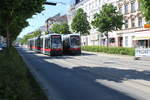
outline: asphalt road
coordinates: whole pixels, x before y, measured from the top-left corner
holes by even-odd
[[[83,53],[82,55],[74,56],[68,56],[70,55],[63,56],[51,57],[46,55],[35,53],[31,51],[20,48],[17,48],[19,52],[24,59],[27,64],[28,64],[29,68],[49,98],[49,100],[136,100],[134,99],[141,100],[149,100],[150,96],[150,68],[149,64],[150,64],[148,61],[134,61],[132,58],[128,57],[120,57],[114,56],[89,53]]]

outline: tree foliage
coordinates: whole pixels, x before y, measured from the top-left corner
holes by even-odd
[[[76,15],[75,15],[71,24],[71,27],[74,32],[79,33],[84,35],[85,34],[89,34],[89,30],[91,29],[90,25],[87,19],[87,16],[83,9],[82,10],[81,8],[77,10]]]
[[[147,22],[148,21],[150,25],[150,0],[140,0],[141,4],[141,8],[143,9],[141,9],[144,16]]]
[[[32,33],[32,37],[36,37],[40,36],[42,32],[39,30],[37,30]]]
[[[60,33],[61,29],[60,30],[60,25],[58,24],[53,24],[50,30],[52,31],[50,32],[59,33]]]
[[[97,28],[98,31],[105,34],[107,38],[107,46],[109,45],[108,40],[109,40],[108,33],[109,32],[116,30],[118,30],[122,28],[123,22],[123,16],[118,12],[116,7],[115,7],[111,4],[106,4],[102,6],[102,10],[98,13],[95,14],[94,19],[92,22],[92,25],[96,28]]]
[[[20,40],[19,42],[22,44],[26,44],[28,40],[29,39],[40,36],[41,35],[41,31],[39,30],[37,30],[31,33],[26,35],[21,39]]]
[[[24,28],[27,26],[28,26],[28,22],[26,21],[27,19],[33,17],[31,16],[42,11],[43,9],[42,5],[43,5],[46,0],[0,0],[0,28],[1,26],[0,30],[0,34],[4,36],[5,37],[7,37],[7,41],[8,45],[9,46],[12,40],[14,40],[17,36],[22,30]]]
[[[64,34],[69,34],[70,33],[68,24],[67,23],[63,23],[61,24],[54,24],[50,30],[55,33]]]

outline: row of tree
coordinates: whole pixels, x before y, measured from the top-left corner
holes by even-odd
[[[22,39],[17,39],[16,43],[17,42],[18,42],[22,44],[26,44],[28,40],[29,39],[40,36],[41,35],[41,31],[39,30],[37,30],[35,31],[30,34],[25,35]]]
[[[108,4],[104,5],[101,11],[100,12],[100,13],[95,14],[94,19],[91,23],[93,26],[94,27],[98,29],[101,33],[105,33],[108,39],[108,32],[114,30],[121,29],[121,27],[123,23],[122,21],[123,19],[122,15],[119,14],[119,12],[117,12],[117,8],[115,7],[111,4]],[[89,34],[89,31],[91,28],[90,24],[87,19],[87,16],[83,9],[79,8],[81,9],[78,9],[72,21],[71,26],[72,31],[76,33],[80,33],[81,35],[85,35]],[[62,23],[60,24],[53,24],[53,25],[50,29],[51,32],[63,34],[67,34],[71,33],[69,29],[69,25],[66,23]],[[28,41],[27,40],[27,39],[32,38],[38,36],[33,34],[36,32],[38,31],[36,31],[31,34],[33,35],[29,34],[25,35],[23,39],[23,43]],[[40,33],[39,35],[41,35]]]
[[[109,44],[109,39],[108,32],[114,31],[116,30],[120,30],[122,28],[123,22],[123,17],[117,9],[117,7],[116,7],[111,4],[105,4],[100,11],[100,12],[95,14],[94,17],[94,18],[91,23],[88,22],[86,13],[85,13],[83,9],[81,9],[81,8],[77,10],[75,15],[72,21],[71,26],[72,31],[76,33],[80,33],[81,35],[85,35],[89,34],[89,31],[91,28],[92,27],[96,28],[100,33],[104,34],[107,38],[107,47]],[[63,34],[67,34],[71,33],[69,29],[69,27],[67,23],[64,23],[60,24],[54,24],[50,30],[51,32]],[[145,0],[141,0],[142,6],[141,5],[143,14],[144,15],[146,20],[149,21],[150,21],[150,17],[147,15],[150,15],[150,7],[148,6],[150,3],[150,2],[149,2]],[[32,37],[27,35],[23,38],[29,37],[27,38]],[[34,36],[34,32],[32,36],[34,37],[37,35]],[[26,38],[25,40],[27,40]]]
[[[89,31],[91,28],[92,27],[96,28],[99,32],[104,34],[107,38],[107,47],[109,44],[109,39],[108,32],[111,32],[112,31],[121,29],[123,24],[123,14],[122,16],[118,10],[117,12],[117,7],[116,7],[111,4],[106,4],[102,6],[102,10],[100,10],[100,12],[95,14],[94,17],[94,18],[91,23],[92,26],[90,26],[89,22],[87,20],[87,16],[85,12],[81,9],[77,10],[77,14],[76,15],[73,19],[73,24],[72,22],[71,26],[74,32],[78,32],[82,34],[89,34]]]
[[[13,40],[17,39],[16,38],[22,30],[24,28],[28,26],[28,24],[27,19],[32,17],[34,14],[39,13],[43,10],[43,6],[42,5],[47,1],[45,0],[0,0],[0,35],[1,35],[7,38],[7,46],[10,47]]]
[[[90,26],[89,22],[87,20],[87,16],[85,12],[84,13],[83,9],[78,9],[76,15],[73,19],[73,21],[71,25],[73,31],[79,33],[84,34],[88,34],[90,29],[92,28],[90,27],[93,27],[97,29],[97,31],[98,31],[103,34],[107,37],[107,47],[109,44],[109,37],[108,32],[119,30],[121,29],[123,24],[124,24],[123,21],[123,15],[121,15],[119,11],[117,9],[117,7],[116,7],[111,4],[106,4],[104,5],[103,5],[101,10],[100,10],[98,14],[97,12],[94,16],[94,18],[92,22],[91,23],[92,26]],[[150,1],[148,0],[141,0],[139,1],[141,5],[140,4],[141,11],[144,16],[146,21],[150,24]]]
[[[59,24],[54,24],[50,29],[51,32],[62,34],[67,34],[71,33],[69,29],[69,25],[66,23],[63,23]]]

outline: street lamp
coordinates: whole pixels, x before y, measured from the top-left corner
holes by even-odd
[[[43,4],[47,5],[51,5],[56,6],[57,4],[58,3],[50,2],[46,2]]]
[[[47,5],[51,5],[56,6],[58,4],[66,5],[66,3],[62,2],[56,2],[58,3],[50,2],[46,2],[43,4]],[[48,21],[49,20],[46,21],[47,25],[47,33],[48,31],[48,26],[49,28]]]

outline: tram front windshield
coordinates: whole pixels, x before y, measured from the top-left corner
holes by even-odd
[[[80,47],[80,36],[77,36],[75,35],[70,37],[71,46],[76,47]]]
[[[52,48],[61,48],[62,46],[61,36],[59,35],[52,35],[51,38],[51,44]]]

